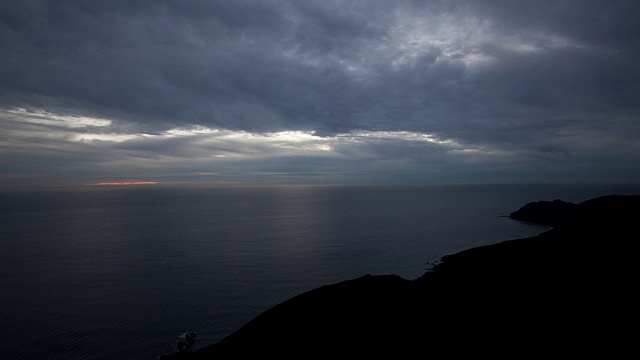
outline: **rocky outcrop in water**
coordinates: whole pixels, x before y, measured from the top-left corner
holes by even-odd
[[[541,201],[529,203],[518,210],[510,214],[509,218],[522,221],[556,227],[569,222],[573,221],[580,216],[580,207],[573,203],[557,199],[553,201]]]

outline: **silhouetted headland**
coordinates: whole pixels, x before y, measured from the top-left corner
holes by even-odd
[[[633,332],[626,328],[635,325],[636,308],[635,243],[638,239],[637,219],[640,214],[640,196],[611,195],[573,204],[559,200],[527,204],[510,215],[512,219],[548,225],[553,228],[535,237],[506,241],[492,245],[474,248],[444,257],[431,269],[415,280],[407,280],[394,275],[367,276],[314,289],[274,306],[219,342],[175,358],[202,359],[248,359],[252,358],[299,359],[402,359],[441,356],[496,355],[514,358],[599,355],[616,358],[631,349],[635,352]]]

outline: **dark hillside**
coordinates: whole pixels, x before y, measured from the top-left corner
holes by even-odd
[[[555,228],[535,237],[508,241],[493,245],[475,248],[444,257],[438,265],[418,279],[412,281],[393,276],[367,276],[319,288],[295,297],[270,309],[218,343],[203,348],[185,357],[191,359],[282,358],[293,359],[363,359],[426,358],[434,356],[496,355],[517,358],[532,356],[597,356],[616,357],[629,351],[636,352],[627,325],[635,325],[635,302],[634,243],[640,237],[635,223],[640,207],[640,196],[606,196],[575,205],[559,201],[525,206],[511,217],[548,224],[556,224]]]

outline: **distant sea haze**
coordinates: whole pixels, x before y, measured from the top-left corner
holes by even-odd
[[[434,186],[230,186],[191,187],[142,185],[138,186],[59,188],[51,190],[0,192],[0,265],[3,359],[156,359],[159,354],[171,352],[179,331],[189,329],[198,332],[195,348],[216,342],[268,308],[291,297],[316,287],[371,274],[396,274],[411,280],[423,275],[429,264],[446,255],[473,247],[535,235],[548,228],[501,217],[532,201],[559,199],[576,202],[607,194],[640,194],[640,185],[468,185]]]

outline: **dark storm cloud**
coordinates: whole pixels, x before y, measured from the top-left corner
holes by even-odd
[[[489,1],[469,1],[467,5],[479,16],[495,19],[498,28],[502,31],[522,30],[531,33],[552,33],[572,38],[581,42],[602,47],[621,50],[625,49],[634,51],[638,50],[637,36],[640,31],[637,20],[633,14],[640,10],[640,5],[636,1],[622,0],[618,1],[596,0],[570,0],[556,1],[552,0],[534,1],[522,1],[493,0]]]
[[[631,32],[638,31],[631,2],[622,2],[620,7],[603,2],[516,2],[512,1],[456,2],[446,7],[438,2],[414,3],[392,2],[277,2],[141,1],[113,2],[91,1],[23,1],[4,2],[2,36],[5,52],[1,66],[5,105],[26,103],[32,94],[48,97],[57,107],[75,107],[132,121],[175,124],[190,123],[250,130],[293,128],[343,131],[352,128],[410,128],[430,131],[449,127],[442,120],[457,122],[499,106],[515,97],[525,110],[554,104],[574,107],[575,97],[590,105],[593,98],[602,106],[632,105],[635,100],[634,63],[620,63],[636,44]],[[441,26],[438,16],[481,17],[491,22],[490,33],[477,44],[496,59],[495,65],[476,77],[468,75],[468,66],[453,57],[434,64],[443,51],[442,44],[434,44],[414,63],[399,70],[388,66],[395,54],[379,48],[397,45],[392,33],[409,15],[425,16],[427,22]],[[542,49],[542,53],[517,56],[490,49],[495,37],[504,34],[535,42],[537,37],[556,36],[595,49]],[[349,73],[347,63],[362,68],[363,74]],[[18,90],[24,98],[12,98],[8,93]],[[446,41],[464,41],[464,34]],[[574,91],[592,93],[587,99]]]
[[[0,2],[0,103],[7,140],[5,153],[31,158],[35,167],[65,162],[65,150],[77,161],[108,163],[113,172],[120,166],[135,168],[135,159],[149,159],[149,171],[173,159],[193,158],[192,171],[214,171],[204,165],[213,155],[230,170],[233,156],[261,153],[274,155],[280,160],[262,164],[265,173],[277,173],[277,168],[311,174],[312,163],[320,169],[334,163],[336,172],[355,166],[348,160],[366,158],[371,162],[357,167],[364,173],[402,165],[417,175],[422,167],[455,174],[461,166],[491,169],[504,173],[518,161],[531,161],[532,168],[574,160],[596,165],[610,154],[609,163],[637,163],[638,114],[640,110],[640,22],[636,19],[640,5],[633,1],[564,0],[560,1],[457,0],[447,1],[67,1],[24,0]],[[282,131],[315,131],[316,138],[303,140],[306,147],[326,146],[333,157],[302,161],[306,157],[284,156],[286,147],[272,137],[240,138],[206,133],[175,138],[170,131],[195,127],[262,134]],[[380,143],[376,134],[346,142],[346,134],[360,131],[421,133],[457,144],[453,147],[435,142],[428,144],[392,137]],[[57,122],[43,122],[33,118],[24,126],[15,116],[28,116],[10,109],[48,112]],[[85,123],[73,127],[64,135],[57,127],[74,123],[68,116],[108,119],[109,125]],[[257,165],[236,161],[237,173]],[[51,127],[48,137],[42,127]]]
[[[327,105],[340,99],[331,94],[341,93],[351,85],[338,68],[324,63],[350,50],[351,44],[367,32],[365,26],[345,15],[335,19],[318,5],[311,10],[277,2],[130,2],[32,2],[5,3],[1,37],[6,56],[2,62],[3,105],[42,105],[56,109],[75,108],[130,121],[163,124],[197,123],[230,128],[261,130],[288,127],[315,127],[314,121],[336,117]],[[334,7],[333,13],[342,14],[340,7]]]

